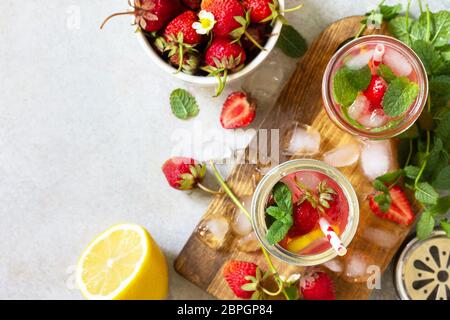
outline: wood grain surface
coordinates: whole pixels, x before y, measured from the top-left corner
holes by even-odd
[[[311,45],[308,51],[298,64],[296,70],[280,94],[276,103],[263,122],[262,129],[280,128],[280,138],[285,134],[286,129],[294,121],[310,125],[319,130],[322,138],[321,147],[321,154],[340,145],[351,142],[355,138],[337,128],[329,119],[324,111],[321,94],[322,76],[329,60],[340,44],[356,34],[359,30],[361,17],[348,17],[329,26]],[[367,196],[372,190],[371,183],[364,177],[359,164],[340,169],[355,187],[360,203],[360,221],[357,233],[350,246],[346,257],[335,259],[335,264],[345,266],[350,259],[354,259],[355,263],[363,262],[377,266],[383,272],[397,251],[410,229],[377,217],[369,210]],[[175,261],[175,269],[184,277],[217,298],[224,299],[234,299],[234,296],[221,275],[223,264],[230,259],[253,261],[265,268],[266,264],[261,252],[247,253],[237,249],[238,238],[231,233],[227,234],[225,243],[218,248],[199,237],[202,221],[198,226]],[[337,299],[368,299],[370,292],[365,277],[353,277],[354,269],[359,265],[354,265],[337,272],[328,271],[335,281]],[[253,193],[256,184],[261,177],[257,166],[247,164],[235,166],[227,181],[232,190],[240,197],[247,197]],[[236,212],[235,205],[224,195],[214,197],[202,219],[223,216],[231,219]],[[272,258],[280,273],[288,275],[295,272],[303,272],[302,268],[287,265]],[[372,238],[386,239],[381,244]],[[374,31],[374,33],[386,33],[384,29]],[[395,142],[391,141],[392,144],[395,150]]]

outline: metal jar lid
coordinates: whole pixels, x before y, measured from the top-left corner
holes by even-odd
[[[422,240],[415,238],[408,243],[402,252],[397,263],[395,274],[395,281],[398,294],[402,300],[450,300],[450,240],[443,231],[434,231],[428,239]]]

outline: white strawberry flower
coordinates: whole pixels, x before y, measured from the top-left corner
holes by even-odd
[[[201,10],[198,15],[199,19],[199,22],[194,22],[191,26],[197,31],[195,32],[202,35],[207,34],[213,29],[213,28],[216,22],[216,21],[213,14],[212,13],[205,10]]]

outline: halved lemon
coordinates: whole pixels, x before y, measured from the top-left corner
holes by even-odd
[[[163,299],[167,296],[168,288],[168,272],[167,263],[163,254],[148,232],[142,227],[132,224],[122,224],[111,227],[94,239],[81,256],[78,263],[76,277],[78,286],[84,296],[88,299],[146,300],[147,299]]]

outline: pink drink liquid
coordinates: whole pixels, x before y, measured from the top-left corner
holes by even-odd
[[[322,213],[318,211],[320,216],[325,218],[333,227],[337,227],[339,236],[345,230],[348,221],[349,205],[347,199],[339,185],[328,176],[320,172],[312,170],[301,170],[284,177],[281,181],[286,184],[291,191],[292,195],[292,199],[295,209],[295,205],[303,195],[303,191],[296,185],[296,180],[318,195],[317,189],[321,181],[326,181],[327,186],[332,188],[336,193],[336,198],[329,205],[337,206],[338,212],[335,218],[329,217],[326,212]],[[311,255],[323,252],[331,248],[329,243],[321,231],[317,222],[314,229],[303,237],[303,239],[311,237],[312,241],[302,241],[303,244],[301,250],[292,250],[292,245],[298,237],[291,238],[288,234],[284,240],[279,243],[285,249],[301,255]]]
[[[411,82],[418,83],[418,76],[408,59],[397,49],[384,43],[384,53],[380,61],[374,61],[373,57],[377,46],[376,42],[368,44],[357,45],[350,49],[346,54],[336,65],[332,72],[333,75],[340,69],[345,66],[351,69],[360,69],[368,65],[373,75],[379,75],[378,68],[380,64],[384,64],[391,69],[396,77],[407,77]],[[362,91],[353,104],[348,109],[348,114],[350,118],[356,121],[363,127],[367,129],[374,129],[388,125],[392,121],[400,120],[415,105],[416,101],[414,101],[406,112],[399,116],[394,118],[387,116],[384,112],[382,106],[371,106],[369,102]],[[333,103],[340,108],[340,112],[343,113],[343,107],[338,104],[333,97]],[[384,85],[389,86],[386,80]]]

